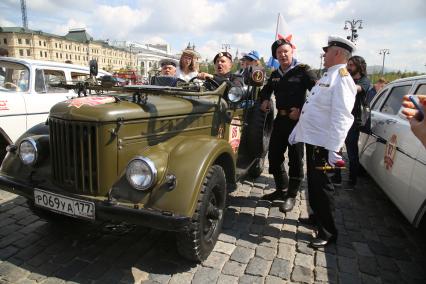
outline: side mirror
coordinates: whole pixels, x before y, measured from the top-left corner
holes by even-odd
[[[92,59],[93,60],[90,60],[89,64],[90,72],[90,76],[92,77],[96,77],[98,74],[98,64],[96,60]]]
[[[264,69],[258,66],[251,66],[247,67],[244,73],[244,82],[246,85],[253,86],[262,86],[264,82],[265,74],[265,73]]]

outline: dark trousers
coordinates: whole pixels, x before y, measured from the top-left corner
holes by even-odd
[[[288,118],[287,116],[280,116],[278,115],[274,122],[273,129],[270,140],[268,156],[269,162],[269,173],[273,175],[277,190],[282,190],[288,187],[287,196],[290,197],[295,197],[299,189],[304,176],[303,171],[303,158],[304,154],[303,147],[303,143],[298,143],[293,145],[289,145],[288,138],[297,122]],[[284,165],[285,158],[284,155],[287,150],[288,147],[289,167],[289,176],[285,170]]]
[[[360,132],[358,127],[354,123],[348,132],[345,142],[348,157],[349,161],[349,178],[352,183],[356,184],[359,168],[359,154],[358,143]],[[335,171],[335,179],[340,182],[341,179],[341,173],[340,169]]]
[[[328,151],[322,147],[314,146],[306,143],[307,174],[308,184],[309,203],[313,211],[315,219],[318,225],[318,237],[327,240],[332,237],[337,237],[337,229],[334,220],[334,187],[325,171],[316,169],[316,167],[324,166],[328,158]]]

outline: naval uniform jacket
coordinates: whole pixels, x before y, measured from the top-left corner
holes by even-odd
[[[312,145],[321,146],[332,151],[338,152],[343,145],[348,131],[353,123],[354,118],[351,112],[354,106],[356,94],[356,86],[352,78],[346,68],[346,64],[339,64],[329,68],[312,89],[304,105],[298,122],[289,138],[294,138],[293,142],[304,142]]]
[[[273,91],[276,99],[276,108],[279,110],[285,110],[290,112],[290,108],[295,107],[301,109],[306,99],[306,91],[311,89],[315,84],[316,76],[309,66],[304,64],[298,64],[284,74],[280,68],[279,68],[271,73],[271,75],[266,85],[262,89],[260,93],[261,101],[269,100]]]

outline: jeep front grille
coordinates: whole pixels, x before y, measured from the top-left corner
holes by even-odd
[[[67,121],[49,118],[50,138],[50,147],[53,173],[53,177],[56,183],[66,189],[76,193],[96,195],[99,189],[98,170],[98,137],[96,124],[90,123]]]

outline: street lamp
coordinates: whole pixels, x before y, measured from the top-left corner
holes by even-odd
[[[357,39],[358,38],[357,29],[363,29],[362,22],[362,20],[352,20],[350,21],[346,20],[345,23],[344,30],[349,30],[348,25],[350,26],[351,34],[350,36],[346,36],[348,37],[346,38],[352,42],[355,42]]]
[[[324,55],[324,53],[320,53],[320,64],[318,72],[318,77],[322,76],[321,75],[321,72],[323,63],[322,63]]]
[[[222,49],[225,49],[226,52],[228,52],[228,49],[231,49],[231,45],[229,43],[226,43],[222,44]]]
[[[388,54],[390,54],[390,50],[388,49],[380,49],[379,54],[383,55],[383,57],[382,68],[381,73],[383,77],[384,71],[384,66],[386,54],[390,55]]]

